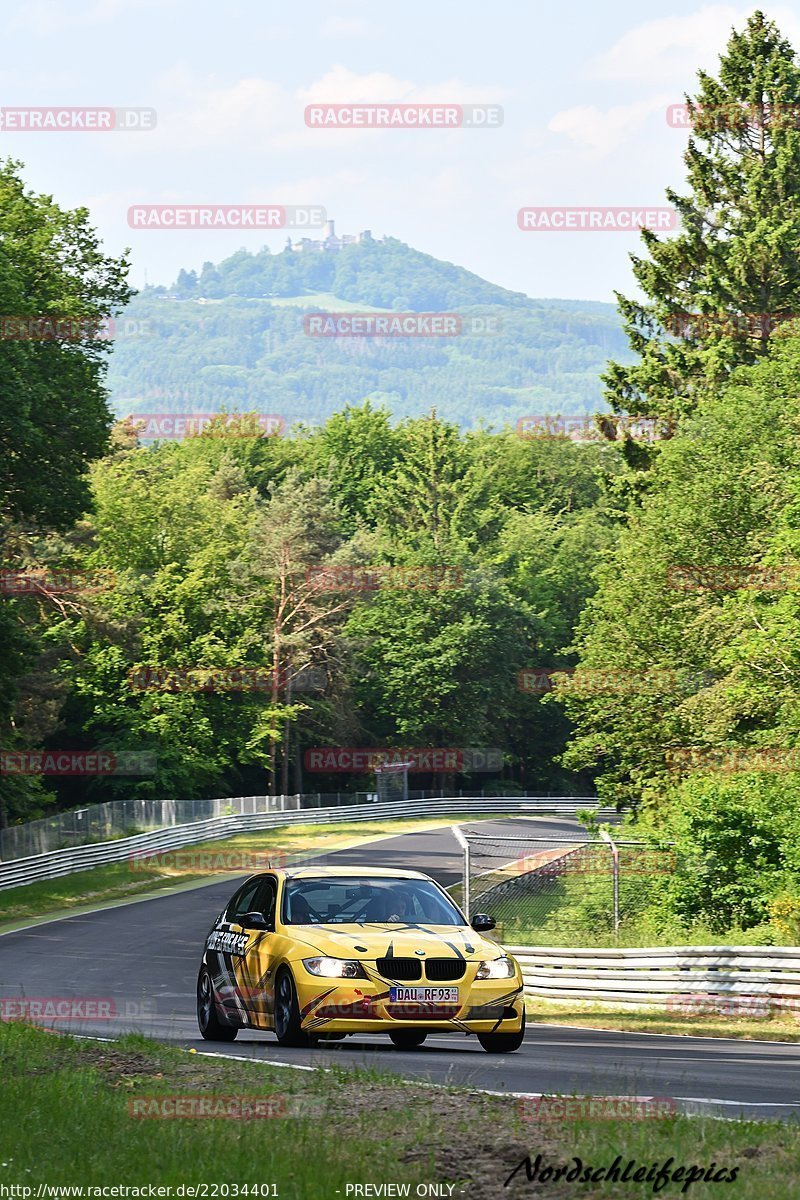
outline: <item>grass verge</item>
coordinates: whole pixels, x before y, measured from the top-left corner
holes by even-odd
[[[126,1186],[229,1185],[217,1196],[268,1195],[287,1200],[334,1200],[359,1195],[403,1195],[404,1191],[355,1193],[353,1184],[405,1184],[409,1195],[465,1196],[479,1200],[522,1195],[625,1197],[653,1195],[653,1183],[594,1182],[579,1187],[563,1181],[534,1186],[521,1171],[507,1189],[502,1183],[527,1154],[541,1170],[580,1158],[582,1167],[607,1168],[618,1155],[648,1169],[672,1157],[671,1170],[692,1164],[738,1174],[721,1189],[712,1183],[694,1182],[688,1193],[697,1200],[723,1195],[748,1200],[794,1200],[800,1191],[800,1131],[775,1122],[729,1122],[672,1116],[646,1120],[527,1120],[517,1099],[406,1083],[383,1072],[347,1070],[300,1072],[221,1058],[207,1059],[132,1036],[110,1044],[81,1041],[14,1023],[0,1025],[0,1060],[4,1082],[0,1095],[0,1184],[32,1189],[1,1194],[36,1198],[38,1186]],[[239,1104],[258,1102],[274,1115],[271,1119],[143,1118],[132,1113],[162,1111],[180,1095],[219,1105],[222,1097],[238,1097]],[[680,1179],[657,1192],[664,1197],[687,1194]],[[417,1191],[417,1186],[436,1183],[439,1192]],[[261,1190],[242,1192],[243,1184]]]

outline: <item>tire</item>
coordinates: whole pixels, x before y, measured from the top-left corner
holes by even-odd
[[[391,1040],[397,1049],[402,1050],[412,1050],[422,1045],[426,1039],[427,1032],[410,1029],[393,1031],[390,1035]]]
[[[286,968],[282,968],[276,980],[275,995],[274,1028],[279,1045],[290,1047],[308,1047],[312,1041],[307,1034],[302,1031],[300,1014],[296,990],[291,972]]]
[[[233,1042],[238,1034],[238,1027],[223,1024],[219,1021],[215,1005],[213,983],[208,971],[204,966],[198,975],[197,994],[197,1019],[200,1032],[204,1039],[219,1042]]]
[[[486,1052],[494,1054],[500,1054],[514,1052],[520,1048],[524,1040],[526,1024],[525,1012],[523,1011],[520,1030],[512,1033],[485,1033],[477,1035],[479,1043]]]

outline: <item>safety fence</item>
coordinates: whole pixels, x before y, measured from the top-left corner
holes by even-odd
[[[287,806],[282,810],[259,811],[258,800],[274,801],[276,797],[253,797],[222,801],[228,807],[238,802],[244,810],[104,842],[68,848],[0,863],[0,890],[41,880],[55,878],[98,866],[124,861],[138,855],[161,853],[204,842],[232,837],[250,831],[304,823],[324,824],[354,821],[395,819],[402,817],[434,817],[465,814],[487,815],[510,813],[552,814],[574,816],[576,811],[596,804],[596,799],[585,797],[507,797],[487,798],[458,796],[395,801],[390,803],[344,804],[322,808]],[[288,801],[296,797],[277,797]]]
[[[680,1015],[692,1016],[705,1013],[747,1017],[763,1017],[773,1010],[788,1010],[800,1014],[800,947],[715,946],[614,949],[586,949],[505,945],[521,964],[527,996],[566,1002],[571,1000],[610,1003],[620,1006],[659,1006]]]
[[[61,849],[132,836],[137,833],[232,815],[265,814],[290,810],[330,808],[372,803],[382,799],[377,792],[310,793],[287,795],[266,795],[197,799],[127,798],[82,807],[0,830],[0,862],[29,857]],[[402,799],[416,800],[440,798],[439,793],[429,790],[409,791]],[[482,791],[459,791],[457,797],[484,799]],[[589,797],[576,797],[579,805],[591,805],[597,801]],[[571,798],[551,797],[555,802]]]
[[[472,912],[488,912],[496,921],[499,940],[532,945],[615,945],[622,938],[639,940],[642,926],[666,878],[678,869],[695,870],[697,864],[671,846],[659,846],[602,833],[599,837],[579,836],[568,830],[543,837],[527,828],[499,835],[464,823],[455,833],[462,847],[462,883],[453,889],[453,897]]]

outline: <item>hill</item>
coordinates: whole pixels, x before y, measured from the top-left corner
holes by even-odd
[[[149,287],[135,297],[122,320],[110,363],[109,384],[116,414],[252,409],[310,423],[320,422],[342,406],[369,397],[385,402],[396,417],[419,415],[435,406],[442,415],[468,429],[482,422],[498,427],[530,414],[591,412],[602,406],[599,376],[609,355],[627,361],[630,355],[613,305],[590,302],[534,299],[496,286],[467,271],[389,238],[349,245],[334,253],[287,250],[277,254],[242,250],[216,265],[207,262],[200,273],[181,271],[172,289]],[[318,337],[306,333],[306,313],[368,311],[458,313],[462,332],[453,337]]]

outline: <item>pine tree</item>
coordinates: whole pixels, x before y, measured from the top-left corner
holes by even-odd
[[[630,344],[640,357],[632,366],[612,362],[604,378],[607,398],[615,412],[653,418],[668,431],[681,416],[693,410],[703,390],[717,387],[738,364],[752,362],[768,352],[770,338],[786,333],[785,319],[800,315],[800,67],[792,47],[762,12],[755,12],[742,33],[733,32],[716,79],[699,71],[699,94],[686,100],[693,132],[684,158],[688,171],[689,194],[682,196],[668,188],[666,195],[682,220],[679,236],[664,239],[648,229],[641,233],[649,257],[631,256],[634,275],[647,299],[642,303],[616,294]],[[649,455],[628,438],[628,459],[634,465]]]

